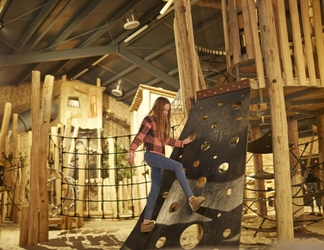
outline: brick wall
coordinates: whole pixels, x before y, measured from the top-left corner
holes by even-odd
[[[130,132],[130,119],[131,113],[128,109],[131,107],[103,93],[103,137],[113,136],[128,135]],[[0,123],[1,125],[4,113],[4,108],[6,103],[8,102],[12,104],[12,110],[11,114],[20,114],[25,111],[31,109],[31,84],[27,83],[25,84],[21,84],[18,86],[8,86],[0,87]],[[27,148],[27,133],[20,133],[20,143],[22,154],[24,155]],[[123,144],[128,148],[128,139],[119,142]]]

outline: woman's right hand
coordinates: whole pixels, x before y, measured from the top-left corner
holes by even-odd
[[[133,151],[129,151],[128,154],[128,160],[127,158],[128,163],[132,166],[134,162],[134,152]]]
[[[191,141],[192,143],[192,140],[188,138],[187,138],[183,140],[183,144],[186,145],[190,143]]]

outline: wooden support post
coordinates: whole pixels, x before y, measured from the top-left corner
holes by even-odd
[[[313,86],[317,86],[316,74],[314,57],[313,52],[312,36],[312,32],[310,23],[309,8],[309,1],[300,1],[300,9],[302,18],[303,32],[304,44],[304,48],[307,64],[307,68],[309,77],[310,85]]]
[[[296,65],[297,70],[297,74],[299,81],[299,85],[302,86],[307,86],[306,79],[305,66],[304,59],[302,43],[299,15],[298,4],[296,0],[289,0],[289,5],[290,15],[292,26],[292,31],[294,47],[294,61]]]
[[[310,147],[307,159],[306,165],[306,169],[309,168],[310,164],[311,166],[312,153],[313,155],[314,141],[315,134],[314,130],[311,138],[311,140]]]
[[[40,130],[40,72],[36,71],[32,71],[32,96],[31,100],[32,120],[32,128],[34,132],[32,134],[32,142],[30,162],[29,198],[28,216],[27,243],[23,245],[35,245],[40,242],[38,236],[39,230],[39,197],[38,193],[39,189],[38,176],[38,158],[39,154],[38,149],[35,145],[39,145],[40,141],[44,139],[39,137],[38,133]]]
[[[287,28],[286,30],[287,25],[285,7],[285,2],[281,0],[275,0],[271,2],[273,2],[276,19],[277,28],[278,32],[278,38],[280,49],[280,54],[283,70],[283,77],[285,82],[284,86],[293,86],[293,77],[291,61],[291,55],[289,47],[289,42]]]
[[[20,191],[21,179],[21,170],[19,167],[20,163],[19,162],[19,145],[18,124],[18,114],[14,114],[13,116],[12,131],[12,152],[13,158],[12,156],[13,175],[13,184],[14,194],[13,198],[14,202],[18,207],[14,206],[12,209],[11,213],[11,217],[12,221],[16,223],[20,221],[20,216],[19,207],[21,206],[23,198],[22,194],[18,191]]]
[[[52,139],[53,147],[52,149],[53,151],[54,169],[58,171],[60,170],[61,171],[60,167],[59,152],[59,146],[60,142],[58,132],[58,127],[52,127],[51,130]],[[60,201],[61,195],[61,179],[58,179],[58,177],[55,181],[55,192],[56,190],[55,204],[56,206],[60,204],[61,200]]]
[[[117,193],[118,197],[118,202],[117,206],[118,210],[118,215],[116,216],[118,216],[124,213],[123,210],[123,203],[122,198],[123,200],[122,191],[122,183],[123,185],[122,181],[118,181],[118,191],[117,189],[118,195]]]
[[[250,59],[255,59],[254,40],[250,38],[253,38],[253,33],[251,23],[251,17],[247,0],[242,0],[241,4],[242,10],[244,34],[245,45],[246,49],[246,54],[249,60]],[[251,12],[254,13],[251,15],[255,14],[255,11]],[[258,23],[255,23],[255,27],[257,24]]]
[[[201,68],[196,65],[198,64],[194,41],[192,24],[191,13],[191,5],[189,0],[175,0],[174,3],[175,16],[174,23],[175,40],[177,53],[178,67],[180,68],[179,73],[181,73],[182,77],[180,75],[180,86],[182,93],[182,98],[184,102],[184,106],[186,115],[190,113],[196,98],[196,93],[199,89],[198,70]]]
[[[13,205],[14,205],[12,202],[12,192],[10,192],[14,189],[13,174],[12,167],[12,163],[9,158],[9,141],[10,133],[8,130],[5,140],[3,155],[6,160],[5,159],[4,168],[5,169],[4,176],[4,181],[5,189],[7,190],[6,194],[8,195],[8,199],[6,205],[6,214],[9,220],[10,220],[11,213]]]
[[[133,186],[133,191],[132,196],[135,198],[139,198],[140,196],[140,189],[138,183],[137,185],[138,181],[138,177],[137,176],[133,176],[132,180],[134,184],[135,183],[137,184]],[[141,208],[142,208],[141,204],[139,200],[135,200],[133,201],[133,205],[134,215],[136,216],[140,215],[141,211],[142,212]]]
[[[28,216],[28,206],[21,206],[21,214],[20,229],[19,242],[19,246],[21,247],[25,246],[28,240],[28,225],[29,221]]]
[[[28,200],[24,200],[24,204],[21,207],[21,216],[20,227],[19,246],[21,247],[27,245],[28,239],[29,215]],[[30,160],[32,141],[32,133],[30,130],[28,133],[27,151],[26,154],[25,164],[27,164],[23,167],[21,184],[21,188],[20,192],[24,194],[23,198],[24,196],[25,198],[25,185],[30,178]]]
[[[263,59],[261,50],[259,34],[259,28],[257,25],[258,22],[256,18],[256,9],[254,0],[247,0],[247,6],[249,10],[250,14],[250,26],[251,24],[252,33],[254,48],[256,71],[258,82],[258,87],[260,88],[264,88],[266,87],[265,80],[265,75],[263,63]]]
[[[123,203],[124,213],[125,215],[129,214],[129,206],[128,197],[129,199],[128,195],[127,186],[128,185],[127,178],[123,178],[122,183],[122,187],[121,185],[122,191],[122,195]]]
[[[30,188],[29,197],[27,238],[27,242],[24,242],[22,237],[21,245],[35,245],[40,242],[48,241],[48,203],[47,178],[48,176],[47,171],[48,135],[50,127],[50,119],[51,107],[52,91],[54,83],[54,77],[47,75],[44,82],[42,104],[42,112],[40,112],[40,71],[32,71],[32,103],[31,101],[32,109],[32,121],[33,127],[31,152],[30,177]]]
[[[314,24],[315,38],[317,55],[318,63],[318,68],[320,79],[321,87],[324,87],[324,62],[323,60],[324,56],[323,41],[324,37],[322,29],[322,20],[320,0],[314,0],[312,1],[313,7],[313,16]]]
[[[201,66],[199,61],[199,57],[197,53],[196,56],[196,61],[198,77],[199,87],[198,85],[198,90],[206,89],[206,85],[204,77]]]
[[[300,25],[299,26],[300,22],[298,15],[299,11],[298,10],[297,1],[295,0],[289,0],[289,8],[290,12],[291,24],[294,46],[294,51],[295,61],[297,69],[297,73],[299,82],[299,85],[303,86],[307,86],[306,79],[305,66],[301,36]]]
[[[183,81],[183,83],[188,81],[187,77],[183,72],[183,70],[180,63],[180,58],[182,58],[182,53],[181,49],[177,47],[178,45],[177,41],[175,44],[176,46],[177,60],[178,58],[179,64],[178,69],[179,75],[180,89],[182,97],[184,94],[185,96],[185,90],[181,88],[181,84]],[[185,98],[182,98],[182,101],[184,109],[185,117],[188,117],[189,112],[191,108],[191,101],[190,99],[186,100]],[[179,40],[179,32],[178,27],[175,23],[174,26],[175,41]],[[175,21],[176,23],[176,20]]]
[[[39,242],[44,242],[48,240],[48,190],[47,186],[48,172],[47,167],[48,169],[48,146],[50,127],[51,105],[53,88],[54,84],[54,77],[46,74],[43,88],[42,105],[42,110],[40,120],[40,134],[37,134],[41,140],[38,146],[38,154],[39,152],[38,160],[39,164],[38,169],[39,175],[38,173],[39,191],[38,190],[39,197],[39,221],[40,219],[39,228]]]
[[[230,42],[229,35],[228,20],[227,1],[225,0],[221,0],[222,12],[223,27],[224,33],[224,42],[225,46],[226,58],[227,71],[229,71],[231,66],[231,57]]]
[[[0,133],[0,166],[4,166],[4,184],[7,188],[12,186],[12,180],[11,171],[7,171],[6,168],[9,167],[6,159],[7,155],[6,148],[6,143],[11,113],[11,107],[12,107],[11,103],[6,103],[5,106],[4,114]]]
[[[105,178],[104,180],[103,178],[103,199],[106,201],[111,199],[110,196],[110,187],[108,187],[109,183],[109,178]],[[104,202],[103,207],[104,214],[105,212],[106,214],[108,210],[111,211],[112,211],[112,207],[110,202]]]
[[[80,216],[84,215],[83,214],[84,195],[85,185],[85,176],[86,168],[85,170],[86,165],[84,161],[85,155],[84,156],[85,151],[85,147],[84,144],[80,144],[79,146],[78,144],[78,177],[79,193],[79,197],[75,197],[79,200],[76,203],[76,213]],[[78,218],[78,222],[80,219],[82,224],[83,219],[82,218]],[[77,227],[79,227],[79,221],[77,224]]]
[[[72,120],[72,115],[70,111],[68,111],[67,114],[65,127],[64,132],[63,149],[65,153],[63,156],[63,168],[64,166],[63,172],[65,175],[69,175],[69,164],[72,157],[71,155],[70,157],[70,152],[74,149],[71,149],[71,138]]]
[[[298,196],[298,192],[300,192],[300,187],[294,185],[300,184],[302,180],[301,171],[301,166],[298,160],[300,156],[298,142],[298,125],[297,120],[293,120],[295,121],[289,121],[288,126],[288,132],[289,144],[290,144],[294,145],[290,148],[291,153],[289,154],[290,164],[291,175],[292,191],[292,195],[294,196]],[[293,213],[295,218],[297,218],[304,213],[303,202],[304,204],[303,198],[297,198],[292,200],[295,205],[293,205]]]
[[[7,204],[8,195],[7,191],[6,191],[2,193],[1,200],[1,212],[0,223],[4,222],[6,219],[7,211],[8,213]]]
[[[239,29],[237,15],[237,10],[236,1],[232,0],[231,0],[229,1],[228,2],[228,10],[229,14],[228,15],[229,19],[230,39],[230,43],[232,51],[232,65],[238,64],[240,61],[241,49],[240,44]]]
[[[111,200],[115,200],[117,199],[116,195],[116,191],[115,186],[116,185],[115,180],[115,162],[114,155],[115,151],[114,142],[113,138],[108,138],[109,156],[108,162],[109,166],[109,191]],[[117,212],[117,207],[115,203],[112,205],[113,216],[116,217],[117,217],[118,213]]]
[[[265,64],[268,86],[268,91],[270,102],[272,137],[273,160],[275,180],[276,200],[276,218],[278,241],[289,241],[294,238],[292,208],[292,200],[290,174],[289,159],[289,148],[287,131],[288,132],[285,107],[284,95],[283,90],[279,57],[272,5],[272,2],[267,0],[258,0],[260,27],[262,27],[261,32],[261,44],[264,55]]]
[[[78,132],[78,127],[74,128],[73,135],[71,136],[72,126],[72,115],[70,111],[66,112],[66,124],[64,128],[63,150],[64,154],[63,155],[63,170],[62,168],[63,175],[62,177],[66,176],[70,176],[70,163],[73,157],[73,153],[75,150],[75,141],[72,137],[76,137]],[[65,197],[66,196],[68,192],[68,188],[69,188],[67,183],[66,183],[62,185],[61,186],[61,197]]]

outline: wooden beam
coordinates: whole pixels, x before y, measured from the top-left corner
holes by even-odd
[[[194,5],[202,7],[212,8],[221,10],[222,9],[222,5],[221,0],[201,0],[197,2]]]

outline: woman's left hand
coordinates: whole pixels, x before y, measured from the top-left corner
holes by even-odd
[[[133,151],[129,151],[128,154],[128,159],[127,160],[131,167],[133,165],[134,161],[134,152]]]

